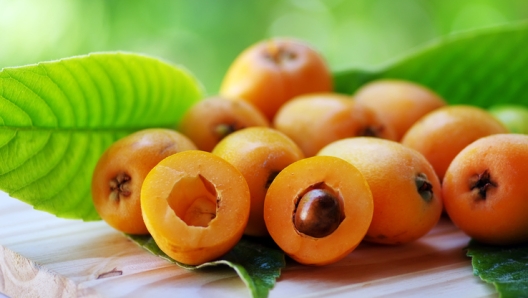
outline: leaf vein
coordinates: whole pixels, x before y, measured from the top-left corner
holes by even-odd
[[[99,106],[102,107],[103,105],[103,94],[99,84],[97,84],[95,80],[83,63],[78,62],[80,63],[76,64],[84,71],[92,84],[95,88],[98,95],[97,98],[98,103],[99,101]],[[93,106],[88,103],[88,95],[84,93],[87,91],[83,90],[82,91],[85,101],[85,106],[92,112],[90,108],[91,107]],[[101,109],[98,110],[99,114],[94,113],[90,113],[92,114],[101,115]],[[70,66],[66,66],[66,67],[71,73],[71,71],[68,67]]]
[[[19,164],[15,167],[9,170],[2,174],[2,176],[7,175],[8,175],[15,170],[21,166],[25,164],[35,157],[38,154],[49,144],[51,137],[51,135],[48,135],[46,141],[41,147],[36,150],[32,151],[32,154],[27,156],[26,160]],[[15,130],[15,134],[14,137],[10,140],[9,144],[12,141],[16,142],[16,136],[17,138],[19,132]]]
[[[110,83],[110,84],[113,89],[114,99],[116,104],[118,104],[118,94],[115,82],[110,78],[112,77],[111,75],[103,64],[94,56],[92,56],[93,60],[92,61],[99,66],[101,70],[105,73],[107,78]],[[114,114],[112,118],[110,118],[116,120],[119,112],[119,109],[114,109]]]
[[[27,185],[20,188],[13,192],[14,193],[19,192],[25,189],[30,188],[34,185],[40,183],[42,183],[43,179],[49,178],[48,176],[60,165],[64,163],[65,159],[64,156],[68,154],[67,153],[71,145],[71,135],[68,139],[68,143],[67,147],[68,147],[65,151],[64,149],[63,157],[58,159],[59,162],[47,168],[47,172],[39,178],[34,180],[33,182],[27,184]],[[44,203],[54,199],[55,195],[63,188],[58,187],[60,188],[55,188],[55,194],[51,194],[48,198],[44,197],[38,200],[38,202],[34,203],[34,207],[37,208]],[[51,135],[48,140],[51,139]]]
[[[38,98],[42,101],[44,105],[46,105],[53,115],[54,115],[55,119],[55,126],[59,122],[58,119],[56,112],[52,108],[46,100],[31,88],[27,84],[16,78],[10,73],[10,69],[4,69],[4,70],[9,77],[18,83],[23,86]],[[28,113],[28,117],[32,120],[33,120],[29,114]]]

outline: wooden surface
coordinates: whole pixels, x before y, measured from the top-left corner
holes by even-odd
[[[50,214],[35,210],[29,206],[0,192],[0,292],[12,297],[223,297],[250,297],[249,292],[233,270],[226,268],[219,270],[189,271],[182,269],[148,253],[102,222],[84,222],[57,218]],[[470,260],[465,255],[464,248],[469,239],[444,218],[435,229],[415,243],[396,247],[362,244],[344,260],[326,267],[309,267],[293,264],[288,265],[268,297],[428,297],[497,297],[494,288],[473,275]]]

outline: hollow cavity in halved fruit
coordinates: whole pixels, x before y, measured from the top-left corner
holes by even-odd
[[[197,177],[184,177],[176,182],[167,200],[171,208],[180,219],[190,226],[207,227],[212,220],[216,217],[217,207],[219,200],[214,185],[202,176],[198,175]]]

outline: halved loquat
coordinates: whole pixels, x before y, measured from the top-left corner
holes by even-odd
[[[300,149],[292,140],[282,133],[274,129],[265,127],[251,127],[240,130],[228,136],[224,139],[213,149],[212,153],[221,157],[233,165],[240,171],[247,181],[250,190],[251,198],[251,203],[250,214],[245,231],[245,235],[258,236],[269,236],[263,217],[263,211],[264,201],[268,188],[278,173],[287,166],[292,163],[305,157]]]
[[[465,147],[454,159],[447,170],[442,187],[445,205],[445,210],[455,225],[472,238],[485,243],[503,245],[528,242],[528,185],[525,180],[528,175],[528,136],[519,134],[496,134],[479,139]]]
[[[428,233],[438,222],[443,209],[440,182],[429,162],[420,153],[397,142],[388,140],[370,137],[356,137],[336,141],[324,147],[317,155],[322,156],[333,156],[341,158],[351,163],[364,175],[372,192],[374,203],[374,213],[371,225],[365,237],[366,241],[385,244],[402,244],[416,240]]]
[[[280,248],[290,257],[300,263],[308,265],[324,265],[336,262],[346,256],[358,246],[367,231],[372,218],[374,205],[371,192],[363,175],[351,164],[339,158],[327,156],[316,156],[303,159],[293,163],[280,172],[269,187],[264,204],[264,219],[270,235]]]
[[[151,235],[162,251],[172,258],[179,262],[191,265],[197,265],[217,258],[229,251],[241,238],[249,217],[250,199],[249,189],[243,175],[232,165],[214,154],[197,150],[191,150],[172,155],[164,159],[153,168],[146,177],[141,190],[141,206],[145,223]]]

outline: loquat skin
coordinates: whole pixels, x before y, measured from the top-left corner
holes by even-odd
[[[426,87],[410,81],[393,79],[380,79],[366,84],[357,90],[353,96],[356,101],[372,109],[394,129],[396,134],[396,140],[399,141],[408,129],[419,119],[426,114],[438,108],[446,105],[445,100],[438,94]]]
[[[447,170],[442,187],[445,209],[448,215],[456,226],[473,239],[485,243],[499,245],[507,245],[528,242],[528,186],[526,179],[528,172],[528,136],[520,134],[496,134],[481,138],[468,145],[456,156]]]
[[[101,218],[114,228],[122,232],[132,234],[149,234],[143,220],[140,204],[140,196],[142,184],[149,171],[162,159],[172,154],[182,151],[196,149],[195,145],[184,135],[174,130],[157,128],[140,130],[120,139],[114,143],[103,153],[95,167],[92,179],[91,188],[93,202],[96,209]]]
[[[151,235],[161,250],[176,261],[190,265],[198,265],[214,260],[226,253],[236,245],[242,236],[249,215],[250,201],[249,189],[243,176],[235,167],[221,158],[209,152],[198,150],[189,150],[171,155],[161,161],[148,173],[141,190],[141,206],[146,225]]]
[[[261,41],[245,49],[233,62],[227,71],[220,88],[220,94],[224,96],[241,99],[253,103],[271,122],[280,106],[290,99],[301,94],[316,92],[331,92],[333,88],[332,74],[321,54],[311,46],[301,41],[290,38],[275,38]]]
[[[356,167],[342,159],[330,156],[315,156],[302,159],[291,164],[282,170],[271,184],[265,198],[264,205],[264,216],[265,222],[271,236],[275,242],[287,255],[301,264],[319,266],[335,263],[345,257],[359,245],[368,229],[373,216],[374,204],[372,194],[365,178]]]
[[[336,93],[312,93],[295,97],[283,105],[276,114],[272,126],[285,134],[298,144],[303,151],[306,157],[314,156],[322,148],[329,143],[343,138],[367,135],[390,139],[395,139],[395,131],[385,123],[370,109],[354,101],[352,97]]]
[[[418,151],[426,157],[433,167],[441,182],[449,165],[456,155],[465,147],[474,141],[482,137],[494,134],[503,133],[507,133],[508,129],[498,120],[487,111],[479,107],[466,105],[451,105],[436,109],[423,117],[410,128],[401,140],[402,144]]]
[[[420,153],[397,142],[388,140],[370,137],[355,137],[336,141],[324,147],[317,155],[322,156],[333,156],[341,158],[351,163],[363,174],[372,192],[374,203],[374,212],[371,224],[365,237],[365,241],[383,244],[402,244],[414,241],[425,235],[437,224],[443,211],[441,186],[439,180],[430,164]]]
[[[249,219],[244,232],[247,235],[260,237],[269,235],[263,218],[263,210],[264,200],[269,186],[280,171],[290,164],[305,157],[300,149],[292,140],[282,133],[274,129],[265,127],[249,127],[233,133],[225,138],[217,144],[212,153],[222,158],[232,164],[240,171],[247,181],[250,190],[251,198],[251,203]]]
[[[191,139],[196,145],[198,149],[210,152],[219,141],[232,132],[248,127],[257,126],[270,126],[268,119],[253,105],[248,102],[240,100],[234,100],[220,96],[213,96],[200,101],[189,108],[183,116],[177,129]]]

